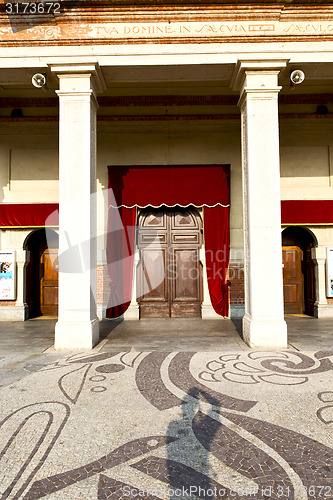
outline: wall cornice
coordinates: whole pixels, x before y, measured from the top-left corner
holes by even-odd
[[[5,4],[0,4],[0,46],[26,46],[111,44],[176,43],[217,43],[241,42],[254,43],[259,42],[314,41],[333,40],[333,6],[331,1],[313,2],[266,2],[218,2],[213,0],[197,2],[178,1],[160,2],[144,0],[133,3],[122,0],[115,2],[91,2],[82,0],[78,2],[61,1],[59,14],[22,15],[22,13],[8,15],[5,11]]]

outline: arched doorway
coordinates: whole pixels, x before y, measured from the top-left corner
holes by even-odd
[[[26,267],[26,300],[29,310],[29,318],[41,316],[50,316],[55,317],[58,313],[58,247],[58,235],[53,229],[39,229],[30,234],[25,244],[25,248],[29,251],[30,255],[29,262]]]
[[[307,230],[301,227],[289,227],[284,230],[282,234],[283,260],[284,301],[285,313],[290,314],[304,313],[308,315],[314,315],[314,303],[316,299],[315,268],[311,253],[311,248],[315,247],[316,243],[312,234]]]
[[[168,207],[150,208],[140,211],[138,222],[138,244],[140,255],[140,260],[138,268],[137,293],[140,310],[140,318],[153,317],[201,317],[202,287],[202,268],[199,256],[199,251],[202,244],[202,221],[200,215],[194,208]],[[150,285],[153,277],[154,284]]]

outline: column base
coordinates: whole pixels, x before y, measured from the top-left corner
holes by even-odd
[[[106,307],[102,305],[97,305],[97,318],[101,321],[105,319],[106,319]]]
[[[130,304],[130,305],[123,315],[123,319],[126,320],[138,320],[140,319],[139,312],[139,305],[137,304]]]
[[[99,337],[99,322],[97,318],[91,321],[58,321],[55,326],[55,349],[78,349],[82,348],[87,349],[91,349],[98,343]]]
[[[210,303],[202,303],[201,308],[201,315],[202,319],[223,319],[223,317],[216,313],[213,307]]]
[[[329,319],[333,318],[333,304],[325,304],[315,303],[314,306],[314,316],[319,319]]]
[[[29,313],[28,305],[26,303],[24,304],[18,304],[11,306],[0,306],[0,321],[25,321],[28,319]]]
[[[245,315],[243,319],[243,340],[251,347],[283,348],[287,348],[287,323],[283,320],[270,319],[264,320],[252,320],[250,316]]]
[[[230,307],[230,318],[234,318],[236,319],[243,318],[245,314],[245,306],[243,305],[235,305],[231,304]]]

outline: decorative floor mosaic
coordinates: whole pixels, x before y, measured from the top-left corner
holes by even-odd
[[[121,353],[75,354],[56,362],[29,376],[1,390],[0,471],[1,499],[78,499],[97,500],[136,498],[172,500],[179,499],[333,499],[333,351],[321,351],[310,354],[295,352],[246,352],[238,354],[227,354],[207,352],[129,352]]]

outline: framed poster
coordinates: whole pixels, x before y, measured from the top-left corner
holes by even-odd
[[[15,255],[15,251],[0,251],[0,300],[16,300],[16,274]]]
[[[327,251],[326,273],[327,275],[327,292],[326,296],[330,298],[333,298],[333,247],[327,247],[326,251]]]

